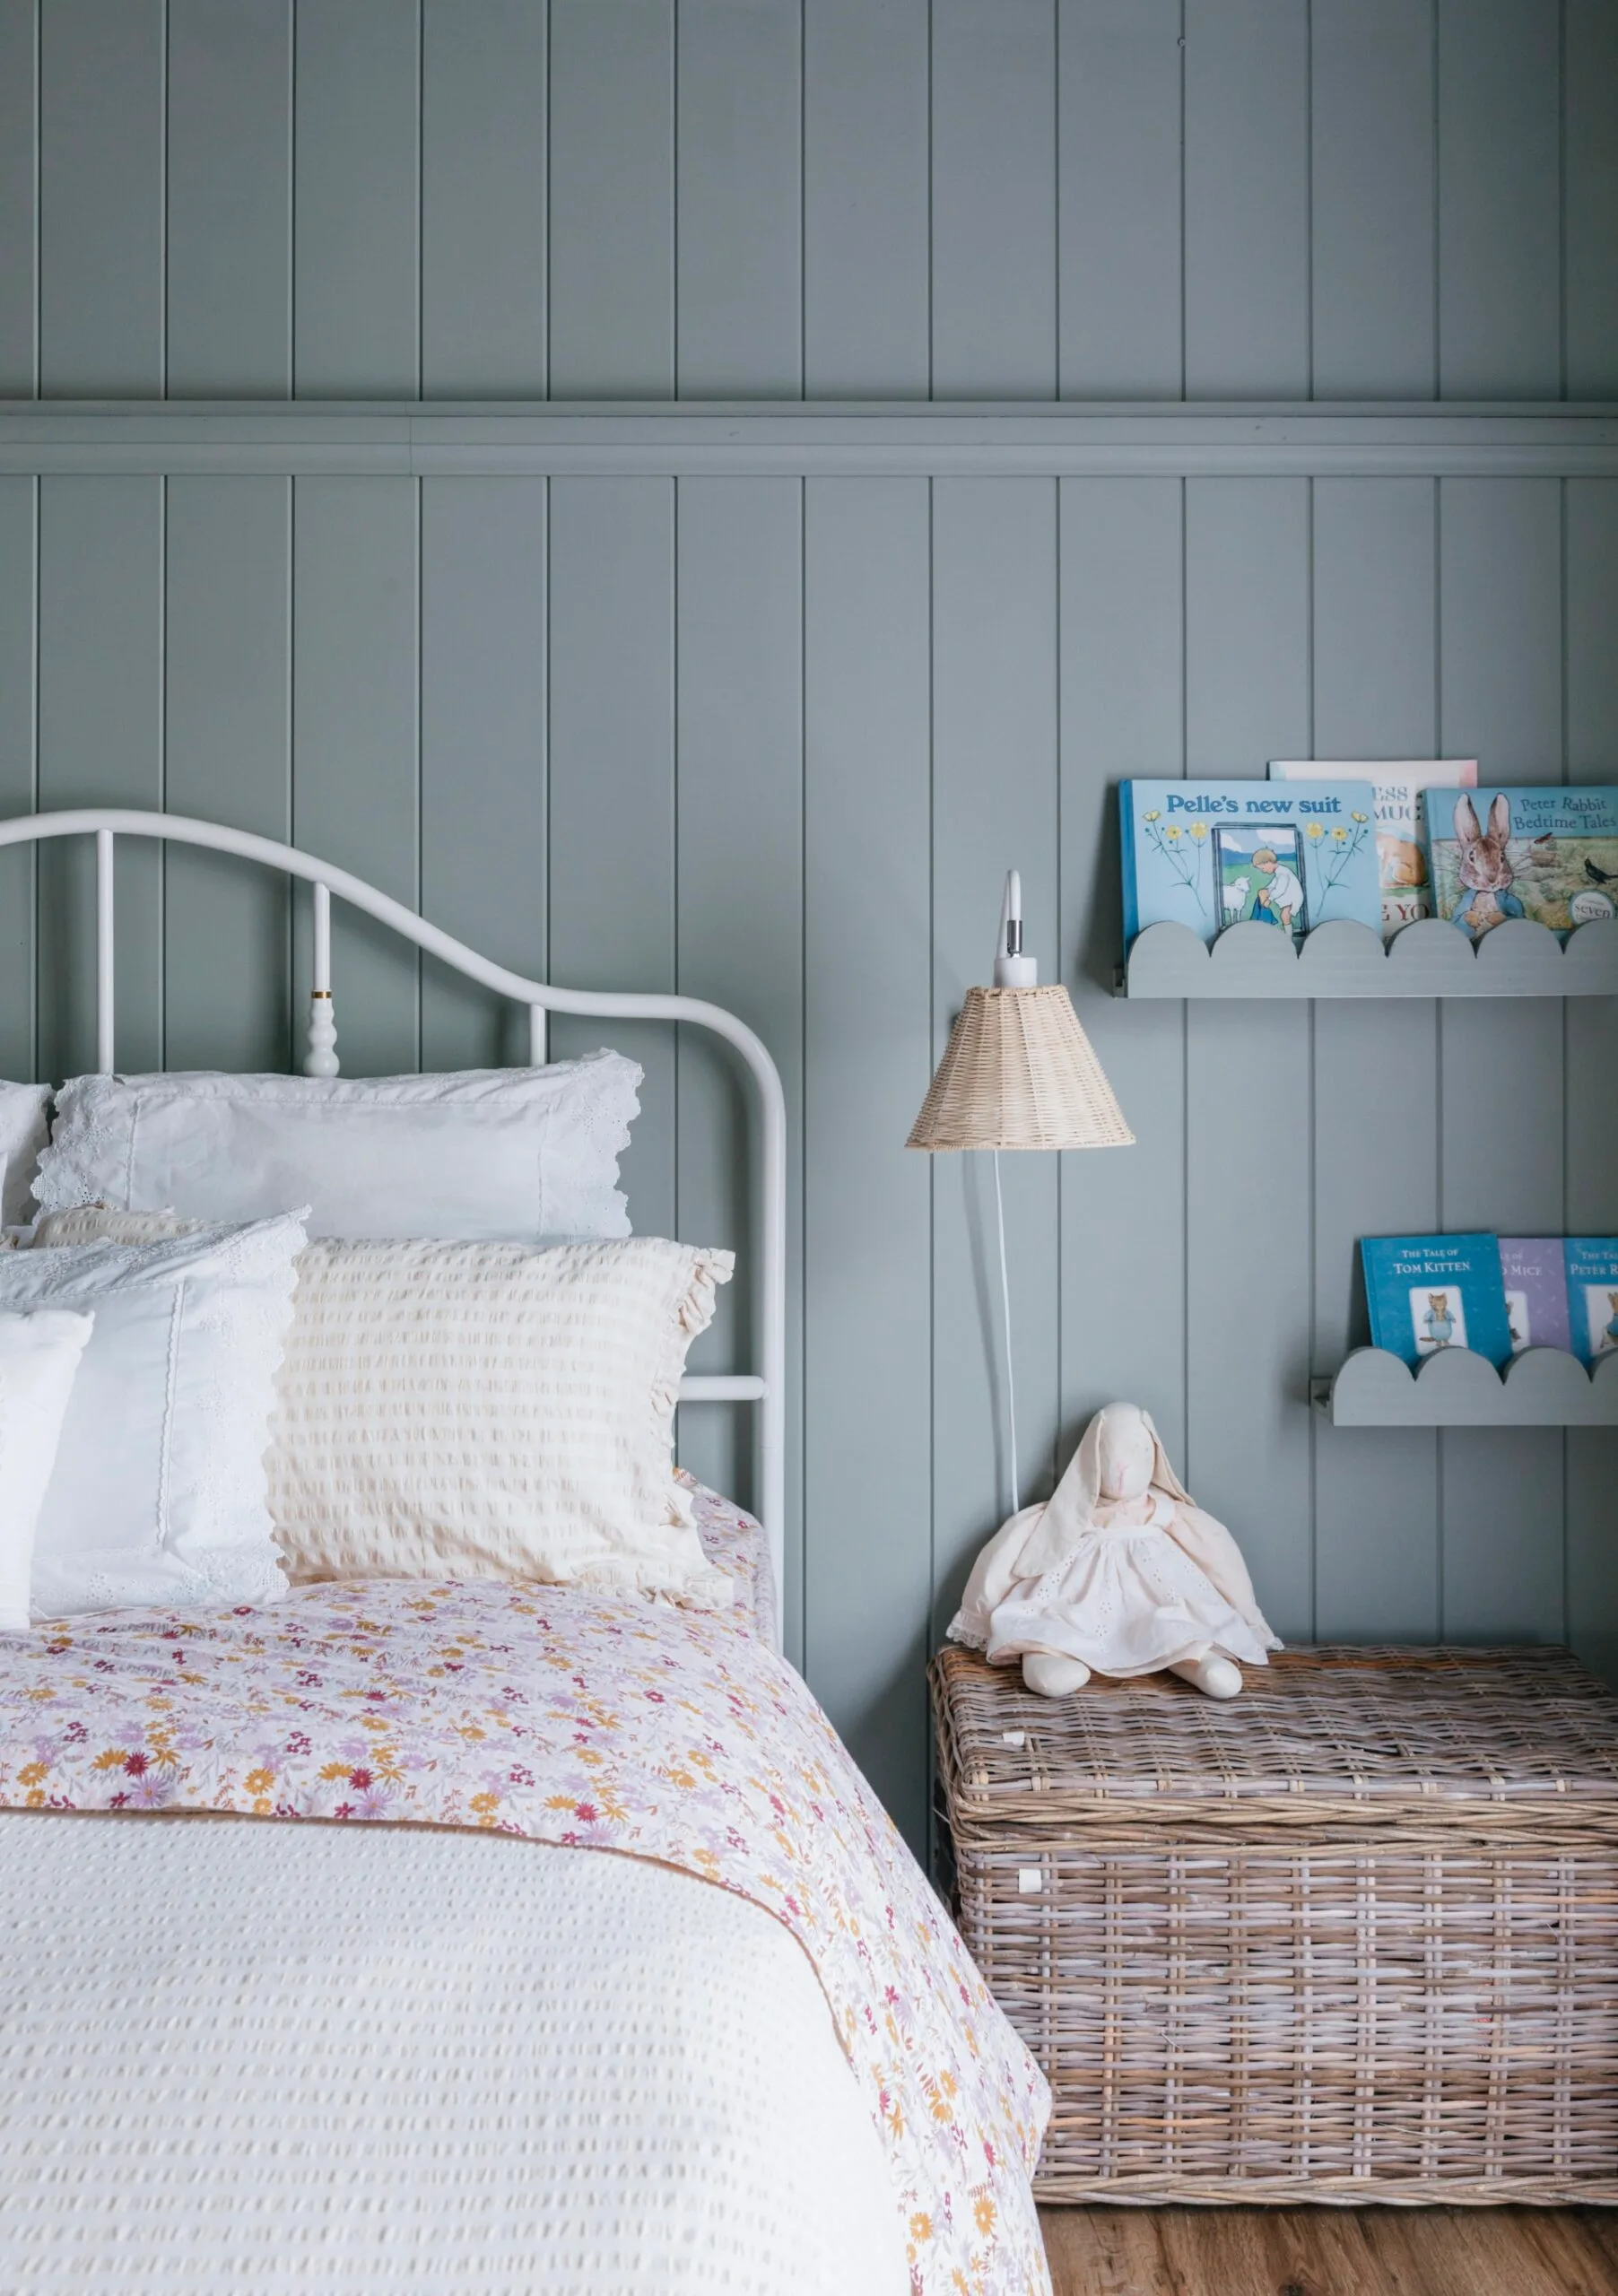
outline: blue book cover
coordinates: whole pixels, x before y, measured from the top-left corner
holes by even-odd
[[[1548,785],[1514,787],[1480,783],[1475,791],[1430,789],[1423,793],[1422,811],[1436,913],[1476,938],[1508,918],[1526,918],[1545,926],[1563,938],[1579,925],[1618,917],[1618,787]]]
[[[1569,1321],[1573,1351],[1587,1366],[1593,1366],[1600,1357],[1618,1351],[1618,1237],[1602,1238],[1568,1238],[1564,1241]]]
[[[1503,1370],[1513,1351],[1498,1239],[1488,1233],[1364,1239],[1361,1247],[1373,1343],[1414,1368],[1442,1348],[1467,1348]]]
[[[1128,779],[1120,785],[1126,951],[1139,932],[1161,920],[1182,922],[1210,944],[1227,925],[1256,920],[1289,934],[1295,944],[1318,925],[1338,918],[1354,919],[1380,934],[1381,914],[1373,786],[1367,780],[1298,782]]]

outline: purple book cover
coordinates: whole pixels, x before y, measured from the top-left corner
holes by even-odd
[[[1514,1355],[1530,1346],[1570,1350],[1568,1300],[1562,1239],[1500,1239],[1503,1281]]]

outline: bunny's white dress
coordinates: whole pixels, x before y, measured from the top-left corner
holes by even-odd
[[[1138,1497],[1111,1500],[1099,1495],[1099,1413],[1052,1499],[1013,1515],[980,1554],[950,1632],[952,1639],[984,1649],[991,1662],[1007,1664],[1040,1651],[1072,1657],[1106,1676],[1127,1678],[1153,1673],[1184,1659],[1213,1653],[1248,1665],[1265,1665],[1267,1650],[1282,1647],[1260,1613],[1237,1544],[1224,1526],[1193,1504],[1171,1469],[1149,1419],[1142,1413],[1156,1448],[1153,1484]]]

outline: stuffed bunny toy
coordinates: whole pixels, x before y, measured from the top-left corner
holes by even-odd
[[[1259,1612],[1240,1550],[1227,1528],[1195,1506],[1170,1465],[1149,1414],[1133,1404],[1109,1405],[1092,1419],[1051,1500],[1024,1509],[1009,1518],[979,1556],[949,1632],[953,1639],[983,1649],[992,1664],[1022,1663],[1024,1683],[1040,1695],[1056,1697],[1082,1687],[1092,1672],[1125,1679],[1168,1668],[1217,1699],[1234,1697],[1243,1685],[1237,1662],[1265,1665],[1268,1650],[1282,1647]]]
[[[1464,794],[1456,804],[1454,821],[1458,850],[1458,878],[1465,893],[1454,910],[1453,922],[1476,937],[1508,918],[1521,918],[1525,914],[1522,903],[1511,891],[1515,874],[1508,851],[1510,826],[1509,799],[1502,792],[1495,796],[1489,810],[1487,831],[1481,829],[1473,799]]]

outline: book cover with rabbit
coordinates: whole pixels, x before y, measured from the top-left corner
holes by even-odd
[[[1564,1239],[1569,1319],[1574,1352],[1590,1368],[1606,1355],[1618,1351],[1618,1237]]]
[[[1476,938],[1509,918],[1529,918],[1564,937],[1576,926],[1618,918],[1618,787],[1607,786],[1540,786],[1509,787],[1481,786],[1475,794],[1428,791],[1422,800],[1437,913]]]
[[[1129,780],[1120,784],[1126,950],[1139,932],[1158,922],[1177,920],[1210,943],[1228,926],[1255,921],[1286,933],[1295,944],[1319,924],[1345,918],[1381,931],[1373,790],[1369,781],[1350,779],[1290,786],[1262,780]]]

